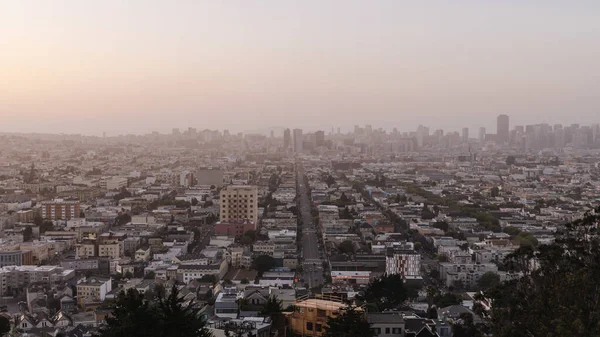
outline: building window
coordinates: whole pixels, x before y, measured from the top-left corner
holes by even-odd
[[[390,334],[390,328],[385,328],[385,334]]]
[[[317,332],[321,332],[322,330],[322,326],[321,324],[317,324],[315,325],[315,329]]]
[[[402,333],[402,329],[400,328],[392,328],[392,333],[395,334],[400,334]]]
[[[306,325],[306,329],[309,331],[313,331],[313,323],[311,322],[307,322]]]

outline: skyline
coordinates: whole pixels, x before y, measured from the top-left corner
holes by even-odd
[[[426,4],[381,0],[376,6],[357,1],[304,2],[298,6],[270,0],[255,5],[236,0],[228,3],[181,1],[176,5],[158,1],[15,1],[0,3],[0,71],[4,80],[0,82],[0,132],[35,132],[102,135],[141,134],[154,131],[169,132],[172,128],[225,129],[238,132],[274,127],[330,130],[331,126],[351,130],[355,124],[409,131],[420,125],[459,131],[462,127],[494,129],[497,114],[511,115],[511,125],[571,123],[591,124],[600,122],[600,66],[600,23],[596,19],[600,4],[590,1],[571,3],[548,1],[541,8],[533,1],[508,1],[497,3],[431,1]]]

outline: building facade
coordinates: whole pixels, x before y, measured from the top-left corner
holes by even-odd
[[[51,201],[42,202],[42,217],[46,219],[57,220],[68,220],[72,218],[77,218],[80,214],[80,205],[79,201],[68,200],[60,199],[56,199]]]
[[[258,190],[256,186],[238,185],[231,185],[222,189],[220,193],[220,222],[241,221],[249,221],[256,224],[258,220]]]

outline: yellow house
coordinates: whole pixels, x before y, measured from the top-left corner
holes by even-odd
[[[337,316],[342,309],[346,306],[344,303],[320,299],[307,299],[302,301],[296,302],[295,306],[296,308],[295,312],[291,313],[287,316],[288,324],[292,331],[296,334],[302,336],[322,336],[327,322],[327,318]]]

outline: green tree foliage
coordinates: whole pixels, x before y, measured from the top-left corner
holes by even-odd
[[[26,243],[27,242],[31,241],[33,236],[33,232],[31,226],[26,226],[24,230],[23,231],[23,239]]]
[[[375,332],[370,327],[370,325],[366,319],[364,311],[360,310],[355,307],[347,307],[342,309],[341,314],[336,317],[329,317],[327,321],[327,326],[324,327],[324,332],[323,337],[354,337],[358,336],[363,337],[375,337]]]
[[[497,273],[493,272],[487,272],[482,275],[478,281],[478,284],[481,289],[488,289],[497,286],[500,282],[500,277]]]
[[[339,251],[346,254],[353,254],[354,252],[354,244],[350,241],[344,241],[340,243],[338,247]]]
[[[282,301],[277,298],[277,296],[270,296],[267,301],[263,306],[260,311],[261,316],[262,315],[271,315],[280,314],[283,310],[282,305]]]
[[[244,236],[249,237],[252,241],[253,243],[256,239],[256,231],[254,230],[249,230],[244,233]]]
[[[494,187],[490,190],[490,194],[492,198],[494,198],[498,196],[499,196],[500,191],[498,187],[494,186],[496,187]]]
[[[506,164],[509,165],[515,165],[516,163],[516,157],[514,156],[507,156],[506,160]]]
[[[438,221],[433,224],[433,227],[443,230],[445,232],[447,232],[449,230],[449,226],[447,222],[443,221]]]
[[[49,220],[44,220],[46,221],[43,221],[39,228],[40,234],[44,234],[45,232],[53,230],[54,228],[53,222]]]
[[[213,283],[213,284],[217,282],[217,278],[216,276],[211,274],[208,274],[201,277],[203,278],[199,279],[204,282],[208,282]]]
[[[377,279],[371,282],[360,299],[367,303],[374,304],[377,308],[379,310],[393,309],[404,303],[408,297],[408,293],[401,276],[397,274]]]
[[[438,308],[442,308],[453,305],[461,304],[462,302],[462,296],[458,294],[450,293],[451,292],[443,294],[438,294],[433,298],[433,302]]]
[[[593,212],[588,212],[583,219],[567,224],[564,229],[557,233],[555,242],[549,245],[541,245],[537,247],[527,246],[522,247],[507,257],[505,264],[509,270],[523,273],[523,277],[502,283],[486,292],[485,298],[494,302],[490,313],[493,335],[498,337],[511,336],[600,336],[600,312],[598,284],[600,277],[600,241],[598,225],[600,206]]]
[[[6,334],[11,331],[11,326],[10,322],[6,317],[2,316],[0,316],[0,336],[2,336]]]
[[[469,313],[462,313],[457,321],[452,325],[453,333],[453,337],[484,337],[483,333],[474,325],[473,315]]]
[[[149,271],[145,276],[144,274],[144,279],[148,279],[150,280],[155,279],[155,273],[153,271]]]
[[[211,337],[212,333],[206,327],[206,323],[201,316],[199,308],[191,302],[187,305],[180,295],[178,289],[174,286],[169,296],[157,292],[158,298],[154,303],[146,300],[143,295],[134,289],[119,294],[111,317],[106,318],[106,325],[101,328],[97,337],[157,337],[161,336],[168,337]]]
[[[262,276],[263,273],[275,267],[276,263],[275,259],[273,257],[266,255],[261,255],[257,257],[256,257],[253,262],[253,268],[258,271],[259,276]]]

